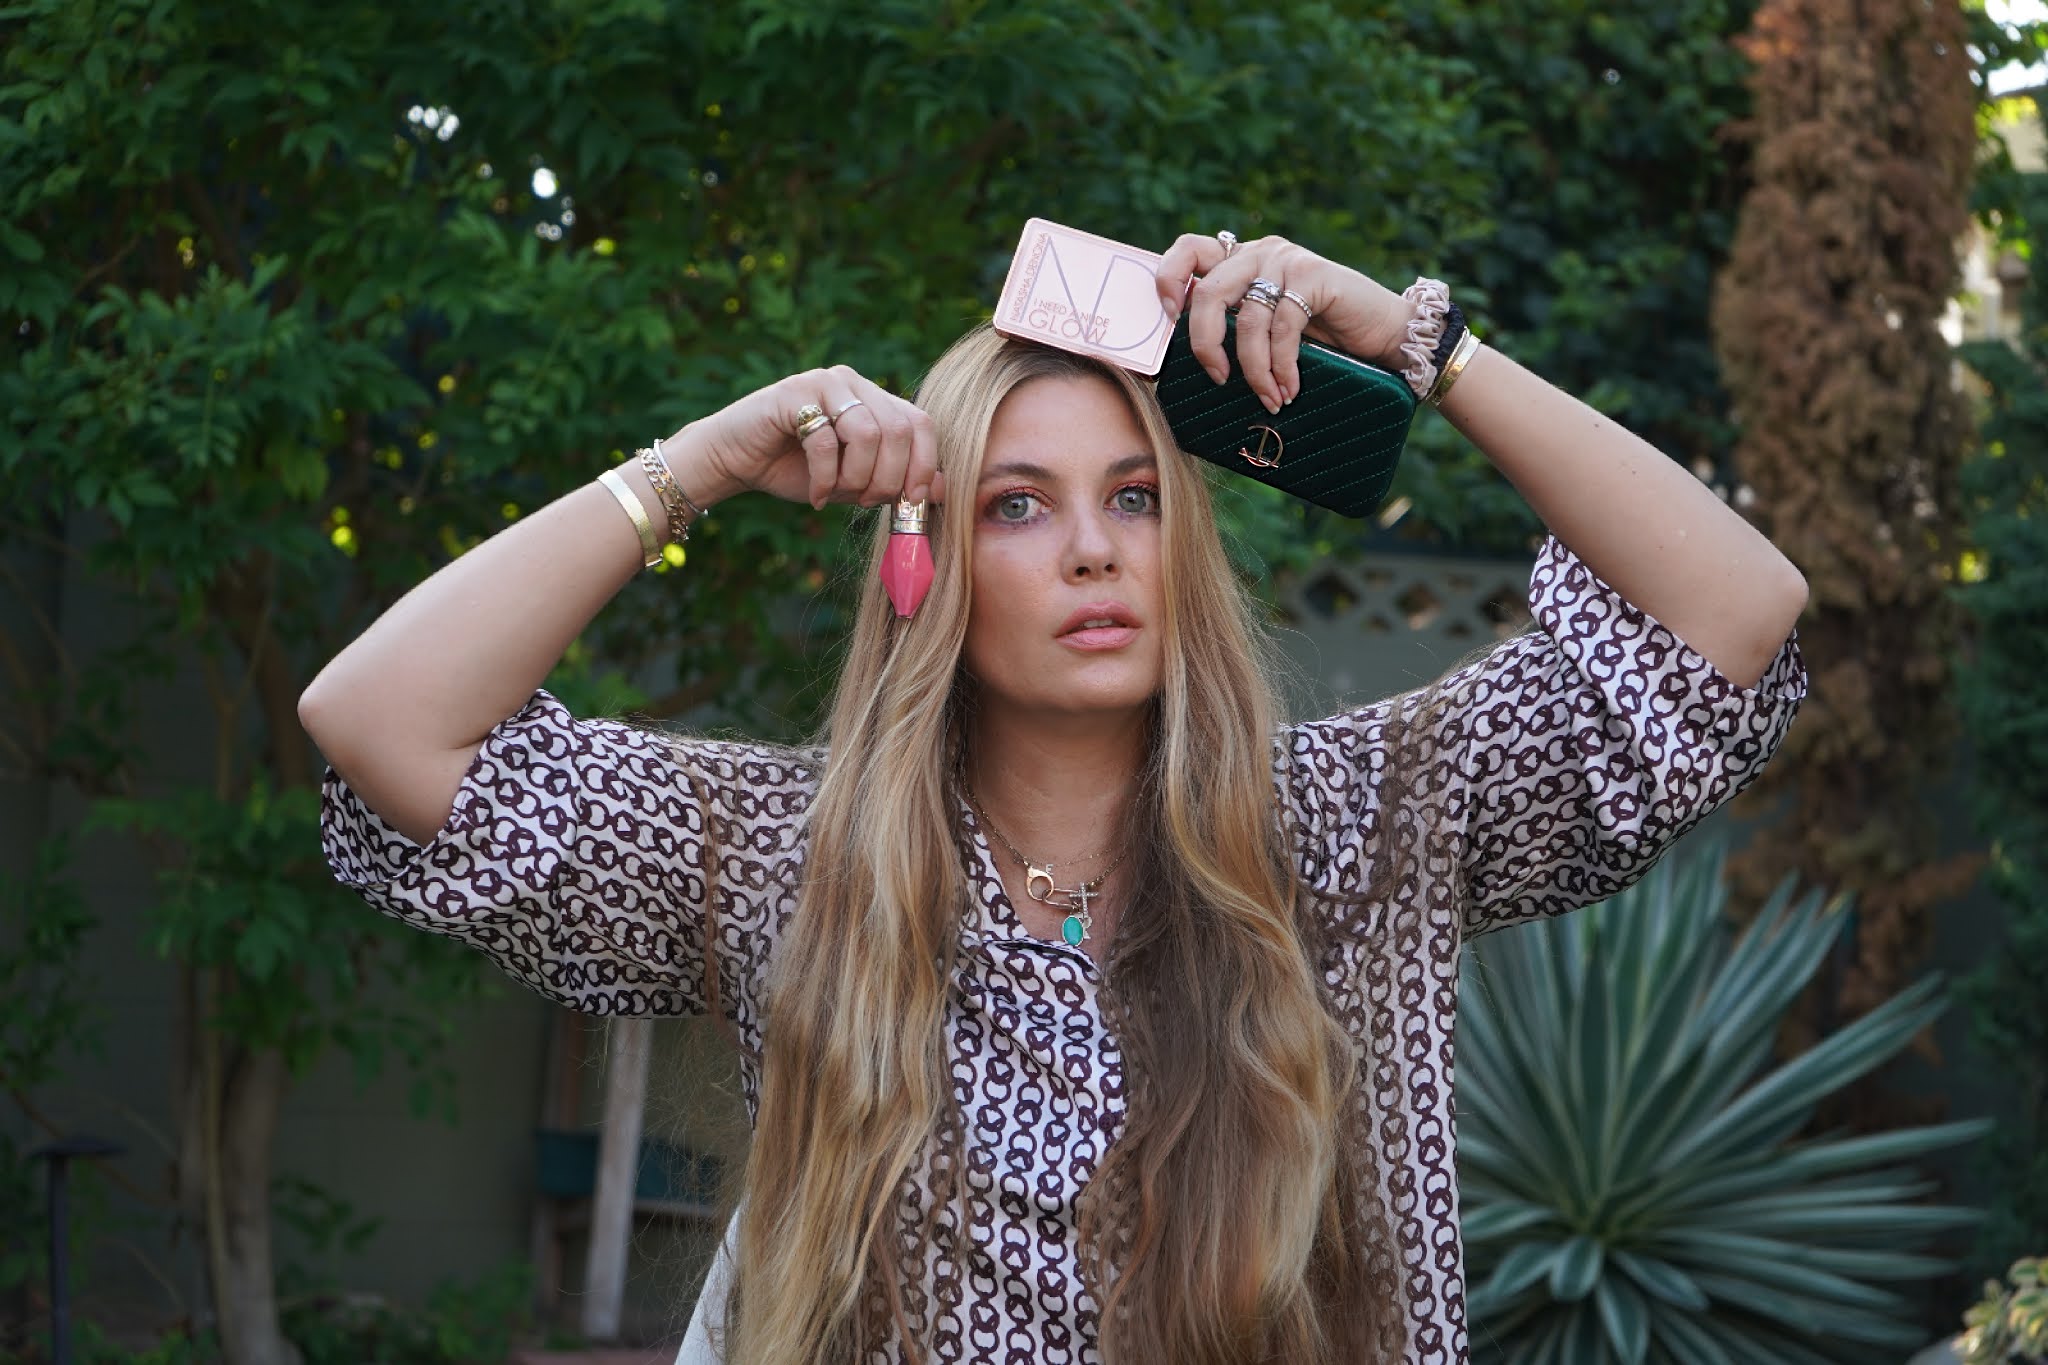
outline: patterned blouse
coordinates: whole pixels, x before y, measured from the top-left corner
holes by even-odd
[[[1753,688],[1744,689],[1603,582],[1554,537],[1543,546],[1530,583],[1535,625],[1454,675],[1459,700],[1436,723],[1426,814],[1449,835],[1448,854],[1423,860],[1421,931],[1377,942],[1370,923],[1333,943],[1324,971],[1338,1011],[1361,1049],[1361,1086],[1405,1281],[1410,1363],[1452,1365],[1468,1358],[1454,1145],[1452,1047],[1461,945],[1474,934],[1600,901],[1633,883],[1686,831],[1753,779],[1784,737],[1807,687],[1795,634]],[[683,1016],[705,1011],[705,828],[714,819],[722,835],[715,958],[722,1009],[757,1058],[769,962],[796,904],[806,844],[803,821],[824,754],[729,742],[679,740],[707,784],[707,811],[662,740],[618,722],[578,720],[544,690],[489,734],[462,783],[447,824],[424,849],[384,823],[330,769],[324,782],[323,845],[336,876],[382,912],[474,945],[510,975],[564,1006],[597,1014]],[[928,1315],[936,1360],[1096,1362],[1096,1306],[1076,1270],[1076,1200],[1120,1128],[1126,1091],[1117,1041],[1103,1025],[1096,965],[1081,950],[1026,934],[1006,896],[988,844],[963,805],[971,893],[946,1027],[969,1149],[968,1208],[940,1208],[934,1247],[967,1242],[964,1259],[935,1256],[907,1297]],[[1284,729],[1275,741],[1276,788],[1293,813],[1302,876],[1325,890],[1359,890],[1381,816],[1376,790],[1389,702]],[[743,1055],[741,1084],[750,1115],[758,1102],[758,1067]]]

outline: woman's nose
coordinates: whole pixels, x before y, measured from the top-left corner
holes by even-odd
[[[1066,547],[1066,573],[1069,578],[1078,581],[1117,576],[1118,570],[1118,538],[1113,524],[1106,514],[1084,516],[1079,519]]]

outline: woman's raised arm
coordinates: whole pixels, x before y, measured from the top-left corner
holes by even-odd
[[[464,776],[488,733],[523,707],[572,642],[643,564],[638,532],[611,492],[594,480],[504,529],[413,588],[322,669],[300,698],[300,720],[331,765],[380,817],[416,843],[427,844],[443,826]],[[874,505],[906,494],[941,496],[934,445],[922,413],[844,366],[789,377],[755,392],[663,441],[665,458],[683,492],[701,508],[752,488],[820,505],[829,500]],[[635,461],[619,470],[657,528],[663,524],[662,504]],[[798,442],[797,412],[813,403],[838,419]]]
[[[1754,687],[1780,652],[1807,602],[1808,584],[1795,566],[1758,530],[1684,467],[1617,423],[1489,347],[1474,356],[1461,382],[1442,404],[1442,414],[1489,457],[1563,543],[1628,602],[1659,621],[1740,687]]]
[[[1440,411],[1503,472],[1555,535],[1628,602],[1655,617],[1735,683],[1753,687],[1779,652],[1807,602],[1807,583],[1796,567],[1759,532],[1684,468],[1602,414],[1490,348],[1479,348],[1451,387],[1456,361],[1447,362]],[[1299,394],[1298,347],[1303,335],[1398,370],[1409,364],[1402,351],[1420,306],[1359,273],[1276,236],[1245,243],[1187,234],[1165,252],[1156,277],[1162,303],[1177,317],[1186,294],[1192,350],[1219,382],[1229,371],[1222,349],[1224,309],[1249,296],[1255,280],[1272,286],[1264,305],[1239,310],[1236,331],[1237,358],[1248,382],[1274,412]]]
[[[301,722],[331,765],[385,821],[417,843],[427,844],[446,821],[454,795],[485,735],[524,704],[581,631],[643,565],[638,535],[612,494],[593,481],[520,520],[451,562],[402,597],[320,672],[299,700]],[[680,438],[665,443],[678,480],[700,500],[715,496],[703,482],[691,484],[682,452],[696,449]],[[652,516],[661,508],[643,473],[629,462],[621,471]]]

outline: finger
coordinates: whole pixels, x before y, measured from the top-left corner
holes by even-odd
[[[867,486],[882,443],[882,427],[863,389],[874,387],[849,366],[834,366],[830,371],[826,395],[819,400],[828,414],[838,414],[831,424],[841,449],[831,496],[842,501],[859,501]]]
[[[936,436],[928,415],[921,409],[913,407],[911,415],[913,427],[910,457],[905,473],[902,496],[906,501],[943,502],[943,475],[938,468],[938,450]]]
[[[814,509],[822,508],[835,485],[840,449],[836,435],[828,422],[806,436],[799,433],[802,425],[799,415],[805,404],[816,404],[822,408],[827,400],[819,396],[830,378],[823,370],[813,370],[790,378],[776,391],[774,400],[779,411],[775,419],[776,425],[787,432],[802,454],[807,474],[806,499]]]
[[[1227,260],[1221,260],[1195,282],[1188,306],[1190,346],[1197,360],[1218,384],[1230,377],[1232,358],[1224,349],[1224,309],[1239,304],[1252,280],[1261,273],[1259,263],[1262,253],[1255,245],[1241,248]],[[1243,327],[1245,319],[1242,309],[1239,316],[1239,329]],[[1241,350],[1235,360],[1241,365],[1244,359]]]
[[[1239,305],[1235,327],[1237,360],[1245,379],[1270,412],[1277,412],[1281,404],[1279,388],[1272,366],[1272,332],[1275,322],[1275,308],[1248,295]]]
[[[1188,299],[1188,330],[1190,347],[1197,361],[1216,383],[1222,383],[1230,377],[1232,361],[1224,346],[1226,308],[1234,304],[1243,291],[1240,287],[1233,292],[1230,285],[1219,279],[1220,271],[1197,278]]]
[[[842,446],[829,422],[802,440],[808,474],[808,500],[814,509],[822,509],[829,500],[836,485]]]
[[[1181,234],[1163,256],[1155,274],[1155,284],[1170,318],[1177,321],[1183,306],[1189,282],[1193,276],[1207,273],[1224,260],[1226,252],[1220,240],[1211,234]]]
[[[833,496],[838,501],[868,506],[874,502],[868,491],[885,448],[885,414],[889,396],[856,372],[847,383],[847,392],[830,411],[835,415],[834,426],[841,442],[842,454]]]
[[[828,500],[836,481],[840,452],[839,442],[828,423],[801,441],[808,472],[808,500],[814,509],[822,509]]]
[[[887,394],[871,383],[864,388],[872,394],[867,403],[880,427],[881,440],[867,484],[860,491],[859,501],[864,507],[892,503],[903,497],[908,467],[912,456],[917,410],[902,398]]]
[[[1300,345],[1309,315],[1301,304],[1284,295],[1273,314],[1270,332],[1270,363],[1282,404],[1291,403],[1300,391],[1299,355]],[[1282,281],[1283,289],[1290,287]]]

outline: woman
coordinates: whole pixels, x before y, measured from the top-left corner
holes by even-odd
[[[1423,691],[1313,724],[1279,726],[1256,621],[1225,563],[1201,472],[1178,451],[1148,387],[1121,371],[975,330],[946,353],[910,404],[843,368],[780,380],[660,442],[645,467],[680,486],[582,487],[443,568],[389,611],[314,680],[300,711],[330,763],[324,837],[336,874],[383,910],[475,944],[518,978],[575,1009],[620,1014],[720,1013],[736,1030],[754,1132],[722,1321],[731,1360],[1463,1361],[1467,1349],[1452,1136],[1451,1042],[1458,954],[1469,935],[1610,896],[1755,775],[1783,737],[1805,688],[1793,630],[1805,581],[1764,538],[1671,460],[1494,351],[1473,355],[1441,410],[1496,463],[1552,529],[1531,583],[1537,627]],[[870,575],[822,747],[797,751],[686,739],[571,717],[537,684],[642,561],[635,508],[680,534],[699,507],[752,489],[809,501],[938,501],[931,596],[901,621]],[[1183,236],[1158,272],[1169,311],[1187,307],[1197,356],[1220,377],[1223,309],[1239,303],[1239,360],[1269,407],[1292,399],[1302,333],[1398,369],[1415,311],[1404,298],[1278,237],[1250,243]]]

